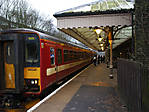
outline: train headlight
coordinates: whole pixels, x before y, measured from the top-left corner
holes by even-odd
[[[39,92],[40,90],[40,86],[38,85],[39,81],[39,79],[25,79],[25,83],[24,88],[26,92]]]
[[[38,79],[25,79],[26,86],[27,85],[38,85]]]
[[[31,84],[35,84],[35,81],[33,80],[32,79]]]
[[[38,84],[38,81],[36,80],[35,79],[34,84]]]

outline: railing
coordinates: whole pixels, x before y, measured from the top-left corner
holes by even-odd
[[[127,104],[128,108],[130,112],[149,112],[149,70],[144,68],[143,65],[134,61],[127,60],[123,59],[119,59],[118,62],[117,76],[118,82],[118,87],[120,91],[120,92]]]

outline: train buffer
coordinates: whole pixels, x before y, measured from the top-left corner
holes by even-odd
[[[113,71],[114,78],[112,79],[109,78],[110,71],[106,66],[106,65],[102,63],[101,65],[95,66],[92,64],[87,68],[80,73],[79,75],[66,85],[54,95],[38,106],[32,108],[31,112],[127,112],[127,108],[125,104],[117,90],[117,85],[116,70]]]

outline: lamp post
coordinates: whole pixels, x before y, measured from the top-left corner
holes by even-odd
[[[109,78],[112,79],[113,79],[113,70],[112,57],[113,57],[112,54],[112,49],[113,35],[113,27],[108,27],[107,31],[105,30],[104,30],[107,34],[110,45],[110,67],[109,65],[110,71]],[[99,29],[95,29],[95,33],[96,32],[98,36],[98,40],[101,41],[102,39],[100,35],[103,30],[98,28]],[[101,46],[101,49],[103,49],[103,46]]]
[[[107,34],[108,35],[108,39],[110,44],[110,67],[109,65],[110,71],[110,76],[109,74],[110,79],[113,79],[113,70],[112,57],[113,57],[112,54],[112,49],[113,35],[113,27],[108,27],[108,30],[106,31],[104,30]],[[100,35],[100,34],[103,30],[98,28],[99,29],[95,29],[95,33],[96,32],[98,36],[98,40],[101,41],[102,39]],[[103,50],[103,47],[102,48]]]

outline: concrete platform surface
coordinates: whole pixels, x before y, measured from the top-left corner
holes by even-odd
[[[45,102],[38,107],[34,112],[127,112],[127,108],[125,108],[125,106],[121,98],[119,97],[117,89],[117,85],[116,70],[114,70],[114,79],[110,79],[109,77],[110,71],[108,67],[107,69],[105,64],[100,64],[96,66],[95,66],[92,64],[86,69],[76,78],[68,84],[53,96]]]

